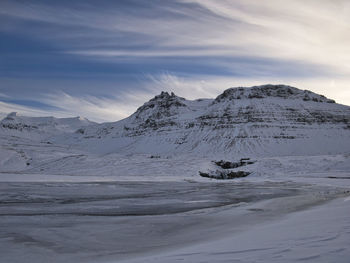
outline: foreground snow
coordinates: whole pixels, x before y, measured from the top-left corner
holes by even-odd
[[[23,139],[0,138],[2,143],[0,167],[0,259],[5,262],[121,262],[176,262],[180,260],[187,262],[295,262],[303,261],[318,262],[344,262],[350,257],[348,248],[350,233],[349,201],[350,181],[350,155],[342,154],[306,156],[281,156],[256,158],[254,164],[235,169],[251,172],[248,177],[229,181],[220,181],[203,178],[198,175],[199,170],[212,169],[214,157],[201,157],[193,155],[182,155],[176,156],[139,154],[127,155],[112,153],[103,155],[81,151],[65,145],[37,143]],[[30,162],[27,166],[22,160]]]
[[[123,261],[128,263],[147,262],[160,262],[164,263],[179,262],[289,262],[335,262],[344,263],[349,262],[350,254],[350,219],[349,215],[350,207],[350,197],[339,199],[311,209],[291,214],[278,221],[270,222],[254,226],[247,230],[222,239],[207,242],[172,251],[135,260],[131,260]]]
[[[350,202],[343,202],[350,193],[350,155],[342,154],[306,156],[279,156],[255,158],[253,164],[235,169],[251,172],[250,176],[230,181],[218,181],[200,177],[198,171],[213,168],[214,157],[201,157],[194,155],[182,155],[176,156],[140,154],[124,155],[115,153],[99,154],[82,151],[66,145],[39,143],[24,139],[2,137],[0,168],[0,247],[1,262],[121,262],[176,262],[181,259],[187,262],[279,262],[298,262],[302,260],[313,262],[346,262],[349,257]],[[238,161],[233,155],[231,161]]]
[[[157,180],[119,181],[98,180],[94,177],[88,182],[89,176],[82,177],[70,176],[75,181],[53,180],[49,182],[33,176],[34,182],[21,182],[18,178],[11,183],[9,178],[0,183],[0,253],[2,262],[119,262],[123,259],[127,262],[176,262],[181,259],[187,262],[286,262],[298,262],[303,259],[312,262],[342,262],[350,256],[348,246],[350,239],[349,199],[350,191],[349,180],[325,178],[323,184],[311,183],[278,180],[240,180],[219,182],[210,180],[184,180],[180,177],[175,180]],[[332,184],[343,180],[342,187]],[[85,182],[77,182],[82,178]],[[22,179],[28,175],[22,174]]]

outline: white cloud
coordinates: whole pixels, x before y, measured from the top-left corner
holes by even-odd
[[[330,70],[343,74],[350,74],[350,2],[346,0],[301,0],[285,1],[275,0],[267,1],[245,0],[236,1],[228,0],[179,0],[172,3],[166,2],[151,9],[124,12],[116,5],[102,10],[95,8],[89,4],[76,8],[53,5],[37,4],[29,2],[17,3],[6,0],[0,13],[20,18],[68,26],[80,26],[80,31],[60,30],[56,29],[54,34],[42,34],[42,37],[53,39],[57,38],[59,43],[66,45],[65,52],[82,55],[106,58],[111,57],[204,56],[244,56],[286,60],[303,62],[316,65],[328,66]],[[136,34],[133,37],[126,37],[124,43],[119,36],[126,33]],[[132,46],[137,47],[132,49],[116,47],[121,41],[128,47]],[[100,48],[110,44],[113,48]],[[89,41],[80,41],[88,37]]]
[[[122,31],[143,34],[143,38],[136,38],[136,42],[130,41],[130,45],[146,42],[150,43],[150,47],[130,50],[117,48],[113,49],[90,48],[85,50],[83,46],[76,50],[70,50],[66,52],[81,55],[100,57],[148,57],[171,56],[233,56],[264,58],[292,61],[314,65],[328,66],[329,70],[345,75],[350,73],[350,2],[343,0],[314,0],[306,1],[298,0],[285,2],[277,0],[267,1],[246,0],[242,1],[188,0],[182,0],[181,3],[195,3],[203,9],[190,8],[185,5],[181,8],[168,6],[167,11],[173,13],[180,12],[184,16],[180,19],[169,18],[160,16],[140,17],[110,12],[102,14],[106,18],[100,28],[112,34]],[[75,16],[75,23],[82,24],[92,27],[100,24],[101,18],[96,14],[87,13],[87,17],[92,17],[88,22],[81,12],[80,16]]]
[[[44,116],[67,117],[71,117],[80,116],[85,117],[92,121],[100,122],[115,121],[128,117],[132,113],[147,100],[153,96],[149,93],[142,92],[134,93],[122,93],[119,98],[100,98],[92,96],[72,96],[63,92],[58,92],[54,93],[46,94],[36,100],[51,106],[53,107],[49,109],[41,109],[34,107],[26,106],[0,101],[0,117],[2,118],[11,112],[17,112],[25,116]]]
[[[220,87],[220,81],[218,78],[215,82],[215,85],[212,85],[213,83],[208,82],[208,79],[204,77],[195,79],[191,78],[178,77],[169,73],[165,73],[156,76],[150,75],[147,76],[148,82],[146,82],[146,86],[148,90],[152,91],[153,94],[156,94],[162,91],[174,92],[176,95],[184,97],[187,99],[210,98],[216,97],[219,94],[222,87]]]
[[[200,5],[218,15],[232,21],[241,21],[243,30],[238,32],[233,28],[237,25],[231,22],[232,28],[227,28],[220,33],[214,42],[218,45],[221,44],[227,47],[242,47],[243,51],[247,51],[253,56],[261,56],[284,59],[303,61],[316,64],[327,65],[336,69],[342,72],[350,73],[350,2],[338,0],[325,0],[317,1],[313,0],[307,1],[298,0],[285,2],[277,0],[267,1],[257,1],[253,0],[237,1],[194,0],[184,0],[184,2],[194,2]],[[245,25],[251,25],[249,28]],[[214,28],[209,27],[209,30]]]
[[[139,93],[135,94],[127,93],[121,94],[119,98],[100,98],[92,96],[83,96],[75,97],[63,92],[58,92],[60,93],[50,94],[45,96],[41,101],[49,105],[63,109],[67,113],[82,116],[98,122],[105,121],[115,121],[126,117],[132,113],[136,109],[136,105],[140,103],[143,93]]]

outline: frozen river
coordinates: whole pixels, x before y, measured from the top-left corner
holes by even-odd
[[[0,182],[0,246],[1,262],[116,262],[120,260],[152,255],[158,252],[182,248],[205,241],[223,238],[246,230],[260,223],[278,219],[289,213],[305,209],[345,194],[343,189],[288,182],[263,182],[259,183],[245,182],[192,182],[188,181],[142,182],[77,182],[73,183],[55,182]]]

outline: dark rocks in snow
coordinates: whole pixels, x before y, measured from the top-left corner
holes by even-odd
[[[208,178],[223,180],[224,179],[231,179],[240,178],[248,176],[251,172],[243,171],[232,171],[231,169],[252,164],[255,162],[250,160],[250,158],[241,158],[239,162],[233,162],[221,160],[219,161],[213,161],[220,169],[213,171],[203,172],[199,171],[200,176]]]
[[[253,162],[255,161],[250,161],[250,158],[243,158],[238,162],[233,162],[221,160],[219,161],[214,161],[215,164],[223,169],[232,169],[243,166],[251,164],[255,163]]]
[[[145,120],[144,123],[142,123],[137,127],[145,130],[147,129],[151,129],[155,130],[159,129],[163,127],[169,127],[176,126],[177,124],[177,123],[171,120],[163,120],[157,121],[151,118],[149,118]]]
[[[217,179],[219,180],[230,179],[240,178],[248,176],[250,173],[251,172],[241,171],[229,171],[223,170],[225,171],[217,171],[214,173],[209,173],[199,172],[200,176],[208,178]]]
[[[84,134],[85,132],[86,131],[82,128],[79,129],[75,131],[77,132],[74,133],[80,134]]]
[[[31,131],[29,130],[37,130],[38,128],[37,126],[24,124],[22,123],[2,123],[2,125],[1,126],[6,129],[22,131],[25,130]]]
[[[219,161],[214,161],[214,163],[224,169],[229,169],[236,168],[242,165],[239,164],[241,163],[230,162],[221,160]]]

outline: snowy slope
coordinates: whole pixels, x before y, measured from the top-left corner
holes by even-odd
[[[144,104],[131,116],[121,121],[91,126],[82,129],[66,143],[76,144],[85,149],[105,153],[129,153],[176,154],[191,153],[202,156],[215,155],[225,156],[230,155],[270,156],[283,155],[308,155],[345,153],[350,151],[350,107],[337,104],[333,101],[321,95],[284,85],[265,85],[248,88],[232,88],[225,91],[215,99],[206,99],[190,101],[171,93],[163,92]]]
[[[58,145],[53,143],[54,138],[69,136],[75,131],[80,128],[95,124],[95,123],[81,117],[69,118],[39,117],[32,117],[22,116],[14,112],[12,112],[0,122],[0,171],[17,171],[30,168],[37,163],[48,162],[68,155],[72,152],[67,145]]]

